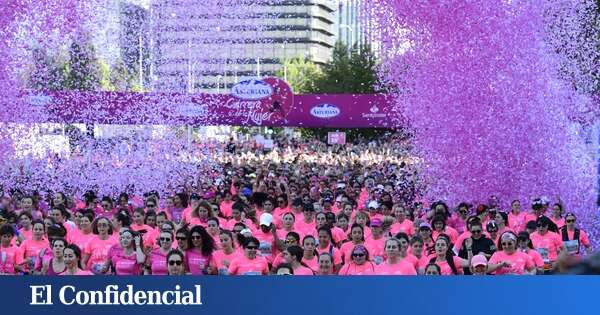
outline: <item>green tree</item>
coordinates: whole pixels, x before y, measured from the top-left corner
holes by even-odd
[[[282,78],[286,78],[287,82],[291,87],[295,94],[301,94],[308,93],[315,90],[315,81],[323,74],[317,65],[305,58],[292,58],[283,61],[283,68],[277,71],[276,76]]]

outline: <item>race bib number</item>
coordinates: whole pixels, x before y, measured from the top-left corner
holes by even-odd
[[[536,248],[536,250],[540,255],[542,257],[543,261],[547,263],[547,262],[551,261],[549,259],[549,252],[548,248]]]
[[[271,256],[272,254],[272,244],[268,242],[263,242],[261,241],[259,246],[259,250],[261,254],[261,256]]]
[[[243,275],[252,275],[256,276],[258,275],[262,275],[262,273],[253,271],[251,271],[243,273]]]
[[[565,241],[563,242],[564,246],[568,253],[572,255],[577,254],[577,253],[579,250],[579,241],[577,240],[571,240],[569,241]]]

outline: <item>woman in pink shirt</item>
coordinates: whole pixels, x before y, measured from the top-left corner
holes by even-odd
[[[292,266],[295,275],[314,275],[314,273],[307,265],[302,262],[302,258],[305,250],[298,246],[294,245],[288,247],[284,252],[283,250],[284,261]]]
[[[351,256],[351,260],[341,268],[338,274],[347,276],[348,275],[370,275],[374,274],[375,270],[375,264],[369,260],[369,253],[367,249],[362,245],[356,245],[352,251]]]
[[[90,239],[94,237],[92,225],[94,218],[93,212],[89,211],[84,211],[79,221],[79,229],[73,230],[71,235],[69,235],[70,242],[76,244],[81,248],[85,248],[85,246]]]
[[[537,269],[537,274],[543,274],[544,268],[544,262],[541,255],[535,250],[532,244],[529,233],[525,231],[523,231],[518,234],[517,238],[518,250],[528,255],[532,260]]]
[[[64,272],[59,275],[93,275],[90,271],[84,269],[83,265],[81,261],[81,251],[78,246],[74,244],[71,244],[66,246],[63,252],[64,261],[66,266],[66,268]]]
[[[316,249],[319,254],[325,253],[329,253],[333,257],[334,271],[337,272],[343,263],[343,259],[341,251],[336,247],[332,240],[331,230],[327,227],[321,227],[318,231],[318,245]]]
[[[17,231],[19,231],[19,235],[18,244],[22,243],[25,239],[31,239],[33,234],[32,230],[32,226],[33,218],[31,214],[26,212],[24,212],[18,215],[20,216],[18,217],[20,229]]]
[[[423,242],[424,248],[424,255],[427,256],[434,253],[435,249],[435,242],[432,236],[433,231],[432,231],[431,227],[428,223],[424,222],[422,222],[419,226],[419,235],[421,238]]]
[[[173,247],[174,236],[173,232],[169,231],[163,231],[159,233],[159,237],[157,241],[159,248],[155,249],[147,256],[146,263],[145,274],[160,275],[168,275],[167,261],[166,257]]]
[[[119,244],[113,246],[109,251],[108,260],[109,262],[115,275],[138,275],[142,274],[142,266],[146,258],[143,251],[142,236],[138,233],[129,229],[121,230],[119,237]]]
[[[399,240],[394,238],[389,238],[385,244],[385,248],[387,259],[381,264],[376,266],[375,269],[374,274],[379,275],[417,275],[417,271],[412,264],[402,259],[401,254],[401,248],[402,246]]]
[[[260,242],[254,237],[245,238],[243,245],[244,249],[244,255],[234,259],[230,264],[228,271],[229,275],[266,275],[270,272],[266,258],[257,255]]]
[[[592,252],[592,246],[586,232],[576,227],[576,216],[572,213],[568,213],[565,217],[566,225],[559,229],[559,234],[562,239],[564,248],[568,254],[577,256],[578,257],[582,256],[581,246],[585,247],[586,254],[590,255]]]
[[[355,218],[355,222],[352,226],[356,224],[358,224],[363,228],[363,232],[364,238],[367,238],[371,236],[371,232],[370,228],[368,228],[369,223],[370,225],[370,218],[368,213],[363,211],[359,211],[356,216]],[[348,239],[351,240],[351,235],[350,235],[349,235]],[[350,234],[353,232],[351,231],[350,230]]]
[[[12,275],[16,274],[21,271],[24,257],[19,247],[12,243],[12,240],[15,234],[13,227],[9,224],[4,224],[0,226],[0,254],[1,258],[0,263],[0,275]]]
[[[438,237],[435,243],[435,252],[434,256],[430,259],[430,263],[434,263],[441,267],[441,275],[461,275],[464,273],[463,268],[468,268],[470,265],[469,261],[453,255],[453,254],[450,248],[450,243],[449,239],[442,235]]]
[[[292,212],[288,212],[282,215],[282,226],[281,228],[277,230],[278,236],[280,239],[284,239],[289,232],[294,232],[295,216]]]
[[[131,230],[145,234],[154,231],[154,229],[150,226],[146,225],[144,222],[145,216],[145,212],[143,208],[136,208],[133,213],[132,217],[132,221],[133,221],[130,226]]]
[[[318,275],[335,275],[334,271],[333,260],[333,256],[328,253],[321,253],[318,257],[318,262],[319,268],[317,274]]]
[[[396,204],[393,208],[395,221],[390,228],[390,232],[394,235],[401,232],[405,233],[411,236],[415,234],[414,223],[406,218],[407,212],[405,208],[401,204]]]
[[[216,266],[212,255],[215,249],[214,241],[210,235],[206,232],[205,228],[199,225],[197,225],[191,228],[188,235],[188,248],[185,253],[185,257],[187,269],[192,275],[212,275],[217,274]]]
[[[521,210],[521,205],[519,200],[513,200],[511,204],[511,211],[508,215],[508,224],[510,228],[514,231],[525,231],[526,223],[532,219],[527,213]]]
[[[363,226],[358,223],[356,223],[351,226],[350,242],[343,243],[340,249],[343,258],[344,264],[350,261],[352,249],[357,245],[364,245],[365,241]]]
[[[537,231],[530,235],[534,248],[539,252],[543,259],[545,264],[545,271],[550,271],[553,267],[558,255],[563,249],[563,243],[560,235],[548,230],[549,227],[552,222],[547,216],[541,216],[536,220]]]
[[[333,239],[336,244],[339,244],[347,238],[343,230],[336,226],[334,226],[328,222],[327,218],[327,214],[324,212],[320,212],[315,216],[316,224],[316,230],[309,234],[315,236],[316,233],[319,228],[325,226],[329,227],[332,233]]]
[[[563,205],[559,203],[555,203],[552,208],[552,212],[549,218],[555,223],[558,228],[564,227],[565,223],[565,218],[562,217],[563,215],[564,210]]]
[[[215,249],[219,249],[220,248],[219,241],[220,229],[219,225],[219,221],[216,217],[212,217],[208,219],[207,224],[206,230],[208,234],[212,237],[215,244]]]
[[[424,248],[424,244],[421,237],[417,235],[410,239],[410,246],[409,250],[412,255],[418,260],[418,266],[417,270],[419,274],[423,274],[425,266],[429,263],[429,259],[425,252]]]
[[[457,242],[456,241],[458,237],[458,233],[455,229],[451,227],[446,225],[446,221],[444,217],[438,215],[433,218],[431,222],[433,228],[433,232],[432,237],[436,240],[440,234],[445,234],[449,236],[452,243]]]
[[[504,274],[521,275],[526,274],[535,275],[537,271],[533,261],[530,256],[523,252],[517,251],[517,236],[512,232],[506,232],[501,235],[498,245],[498,250],[492,256],[489,261],[488,268],[488,272],[495,272],[496,275],[506,275]]]
[[[504,212],[500,211],[498,211],[495,216],[494,222],[495,221],[498,227],[498,235],[502,235],[505,232],[509,231],[514,233],[514,231],[509,227],[508,214]]]
[[[182,252],[183,253],[185,253],[188,247],[189,242],[188,239],[189,231],[186,227],[182,227],[177,230],[175,234],[175,239],[177,244],[176,248]]]
[[[83,257],[82,262],[86,269],[91,271],[95,274],[102,274],[106,273],[109,260],[109,250],[117,243],[116,239],[112,237],[113,232],[112,225],[107,217],[99,217],[94,221],[92,230],[95,236],[90,239],[85,246],[83,253]]]
[[[185,218],[184,216],[184,221],[192,226],[196,226],[198,225],[202,226],[206,228],[207,227],[208,219],[212,216],[210,215],[211,207],[209,203],[205,201],[201,201],[197,206],[191,209],[193,210]]]
[[[42,221],[34,221],[32,225],[32,238],[24,241],[23,242],[20,247],[23,255],[23,260],[24,264],[23,269],[26,272],[32,272],[37,263],[40,258],[40,254],[42,250],[47,249],[49,246],[48,240],[44,239],[46,228]]]
[[[232,260],[244,254],[235,248],[234,249],[233,233],[227,230],[221,230],[219,237],[220,245],[221,249],[214,252],[213,255],[218,272],[219,275],[228,275],[228,268]]]
[[[52,258],[48,260],[43,262],[41,273],[43,275],[57,275],[62,273],[66,270],[66,266],[63,255],[64,254],[64,250],[68,244],[64,238],[58,238],[53,240],[51,244],[53,253]]]
[[[306,264],[313,272],[317,272],[319,270],[318,265],[318,253],[316,250],[316,240],[313,236],[309,235],[303,238],[302,245],[304,252],[302,259],[302,262]]]

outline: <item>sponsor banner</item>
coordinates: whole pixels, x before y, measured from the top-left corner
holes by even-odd
[[[333,145],[337,144],[342,145],[346,144],[346,133],[344,132],[328,132],[328,143],[329,145]]]
[[[250,78],[243,80],[232,87],[230,94],[143,93],[99,92],[38,92],[24,93],[22,100],[31,110],[27,121],[67,123],[185,125],[213,125],[268,126],[362,128],[375,127],[389,127],[394,125],[393,117],[391,113],[392,99],[385,95],[294,95],[287,83],[280,79],[271,77],[263,79]]]

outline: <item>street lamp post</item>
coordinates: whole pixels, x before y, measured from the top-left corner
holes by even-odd
[[[340,24],[340,28],[347,28],[350,33],[350,40],[351,40],[349,45],[348,45],[349,50],[352,50],[352,48],[354,44],[354,32],[353,28],[349,25],[345,24]]]

